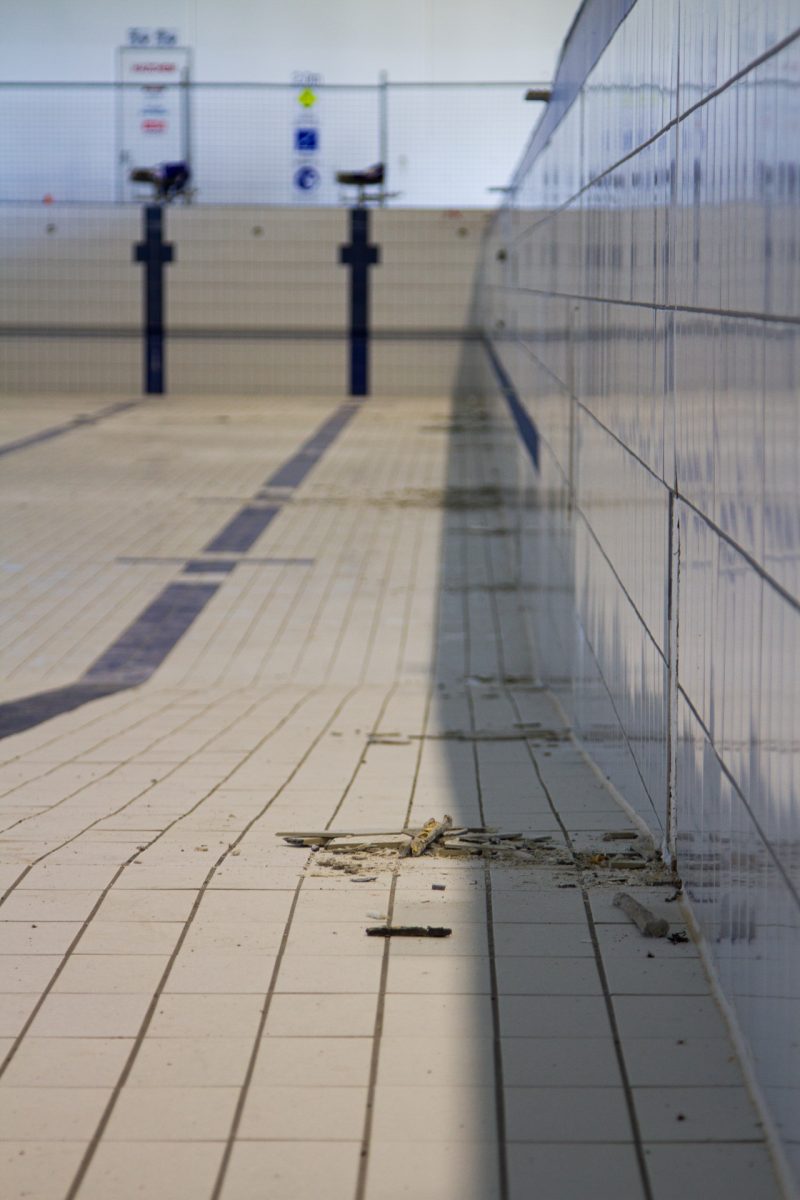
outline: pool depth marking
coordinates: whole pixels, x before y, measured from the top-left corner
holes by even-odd
[[[75,683],[0,704],[0,739],[22,732],[97,699],[141,685],[150,678],[186,633],[224,582],[190,581],[185,575],[201,571],[230,573],[240,564],[229,560],[216,566],[213,560],[184,559],[184,577],[180,581],[167,584],[142,612],[87,669]],[[259,489],[281,487],[287,500],[356,414],[360,404],[349,401],[339,407],[300,448],[291,458],[275,471]],[[226,551],[233,553],[247,551],[281,510],[281,503],[257,506],[248,502],[200,552]],[[308,561],[291,559],[287,563]]]

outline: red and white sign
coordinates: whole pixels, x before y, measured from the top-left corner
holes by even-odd
[[[151,44],[121,46],[118,61],[118,78],[121,84],[122,142],[120,147],[121,193],[125,199],[146,199],[149,193],[146,185],[130,184],[130,172],[136,168],[153,168],[164,162],[183,161],[187,156],[185,125],[187,105],[186,85],[189,81],[190,53],[189,48]]]

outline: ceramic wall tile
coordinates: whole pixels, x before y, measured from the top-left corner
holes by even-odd
[[[543,449],[525,482],[530,622],[538,634],[539,666],[604,772],[677,857],[677,863],[791,1159],[800,1141],[800,1064],[795,1035],[800,963],[800,684],[800,427],[800,175],[794,151],[800,126],[800,14],[796,1],[642,0],[622,8],[608,0],[587,0],[566,47],[551,109],[539,126],[486,241],[485,263],[494,267],[493,288],[482,296],[485,329],[541,435]],[[554,602],[547,600],[542,572],[552,572]],[[546,505],[529,513],[535,488]]]

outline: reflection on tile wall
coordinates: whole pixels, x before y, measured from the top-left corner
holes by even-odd
[[[541,435],[538,471],[528,462],[524,488],[540,502],[524,537],[526,584],[541,666],[599,764],[676,859],[723,984],[752,1052],[754,1069],[783,1138],[787,1157],[800,1177],[800,757],[797,750],[800,702],[800,404],[800,3],[796,0],[635,0],[588,0],[570,37],[549,111],[538,126],[486,243],[479,300],[485,331]]]

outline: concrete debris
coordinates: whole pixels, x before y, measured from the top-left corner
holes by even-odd
[[[669,924],[664,918],[658,918],[648,909],[628,894],[620,892],[615,895],[613,899],[614,906],[620,908],[639,929],[642,934],[647,937],[665,937],[669,931]]]
[[[330,853],[350,853],[356,851],[397,850],[402,856],[412,842],[409,835],[402,833],[393,834],[375,835],[370,837],[354,836],[337,837],[328,841],[325,848]]]
[[[429,819],[422,828],[411,840],[408,845],[400,849],[400,858],[409,856],[418,857],[451,830],[453,825],[452,817],[446,814],[440,822],[435,818]]]

